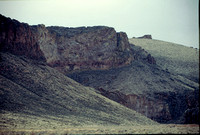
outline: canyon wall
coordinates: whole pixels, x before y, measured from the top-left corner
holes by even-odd
[[[123,92],[117,91],[109,91],[102,88],[98,88],[99,92],[106,97],[119,103],[142,114],[151,119],[156,121],[160,123],[176,123],[187,124],[187,123],[191,124],[195,123],[198,124],[199,122],[199,104],[198,89],[193,92],[191,92],[185,91],[185,94],[178,94],[175,92],[163,92],[153,93],[152,97],[147,94],[140,95],[136,94],[124,94]]]

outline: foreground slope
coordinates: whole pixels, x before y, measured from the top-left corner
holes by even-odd
[[[82,85],[72,80],[41,62],[27,59],[23,57],[18,57],[8,53],[1,53],[0,72],[0,112],[1,118],[0,122],[1,128],[47,128],[71,126],[90,125],[125,125],[156,124],[153,121],[125,107],[98,94],[91,88],[82,86]]]
[[[198,83],[199,81],[199,49],[185,46],[173,43],[161,41],[160,40],[148,39],[142,39],[133,38],[129,39],[129,42],[137,46],[139,46],[141,47],[150,53],[156,60],[158,65],[162,67],[164,69],[166,69],[172,73],[177,74],[192,80]]]

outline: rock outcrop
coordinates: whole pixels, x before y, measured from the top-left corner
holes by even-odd
[[[50,66],[55,68],[64,73],[83,70],[90,70],[109,69],[115,67],[119,67],[130,64],[136,57],[133,51],[130,46],[126,33],[122,32],[117,33],[113,28],[104,26],[86,27],[71,28],[65,27],[58,27],[54,26],[50,27],[46,27],[43,25],[30,26],[27,24],[18,22],[17,20],[13,20],[5,17],[1,15],[0,18],[1,29],[0,30],[0,39],[1,51],[5,51],[10,52],[17,55],[24,55],[30,58],[35,59],[39,59],[47,62]],[[154,61],[152,57],[146,56],[145,60],[150,63],[155,64],[152,60]]]
[[[36,59],[45,60],[45,58],[43,52],[42,52],[38,43],[38,40],[40,36],[38,32],[42,27],[39,25],[36,27],[30,27],[29,25],[25,23],[21,23],[16,20],[12,20],[1,15],[0,16],[0,50],[3,51],[7,51],[17,55],[24,55],[30,57],[28,58]]]
[[[113,67],[126,65],[130,63],[133,59],[127,36],[125,33],[117,33],[113,28],[102,26],[95,27],[85,27],[77,28],[51,27],[47,27],[47,29],[51,35],[55,35],[55,40],[53,44],[57,46],[55,46],[56,54],[52,55],[50,50],[46,43],[42,44],[43,48],[43,52],[45,52],[48,64],[55,67],[61,71],[65,70],[69,71],[78,70],[84,70],[93,69],[91,70],[100,69],[108,69]]]
[[[137,37],[140,39],[152,39],[152,35],[145,35],[141,37]]]
[[[163,98],[155,98],[149,97],[146,95],[128,94],[124,94],[123,92],[117,91],[109,91],[102,89],[104,88],[99,88],[100,93],[106,97],[110,98],[110,99],[115,101],[125,106],[138,112],[155,121],[157,121],[161,123],[165,123],[173,119],[170,110],[169,106],[166,101],[163,100]],[[166,96],[164,99],[166,100]]]

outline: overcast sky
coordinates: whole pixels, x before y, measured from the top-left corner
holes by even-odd
[[[41,24],[45,24],[47,26],[51,26],[53,25],[69,27],[90,26],[102,25],[107,26],[114,27],[118,31],[122,31],[126,32],[129,38],[134,37],[142,36],[145,34],[151,34],[154,39],[157,39],[181,44],[183,45],[192,46],[199,49],[199,41],[198,10],[199,0],[6,0],[0,0],[0,14],[4,15],[13,19],[17,19],[21,22],[25,22],[31,25]]]

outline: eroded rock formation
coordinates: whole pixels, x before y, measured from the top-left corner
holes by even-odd
[[[14,54],[19,55],[24,55],[34,59],[40,59],[45,60],[45,58],[43,52],[42,52],[38,43],[38,40],[40,36],[38,31],[42,28],[41,27],[39,24],[37,27],[31,27],[27,24],[25,23],[21,23],[16,20],[12,20],[1,15],[0,16],[0,47],[1,51],[8,51]]]
[[[35,59],[40,59],[46,61],[50,66],[55,68],[64,73],[67,73],[72,71],[89,70],[104,69],[108,69],[114,67],[118,67],[130,64],[135,58],[134,53],[130,46],[126,33],[122,32],[117,33],[113,28],[104,26],[86,27],[72,28],[51,26],[53,27],[45,27],[44,25],[40,25],[30,26],[25,23],[21,23],[16,20],[12,20],[1,15],[0,18],[1,23],[0,30],[0,40],[1,50],[10,52],[17,55],[24,55],[30,58]],[[146,56],[145,60],[150,63],[155,64],[153,57]]]

